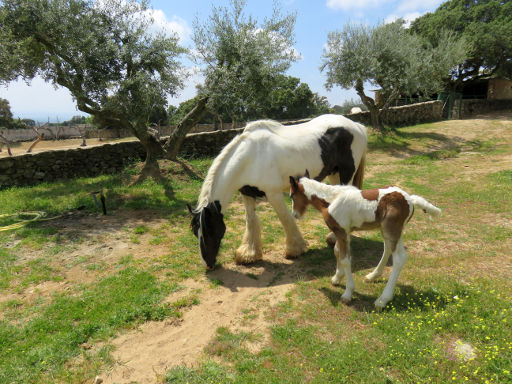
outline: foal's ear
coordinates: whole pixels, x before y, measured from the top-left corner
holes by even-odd
[[[297,183],[294,177],[293,176],[289,176],[290,183],[292,188],[295,189],[299,188],[298,187]]]
[[[189,212],[189,213],[193,215],[194,213],[194,212],[190,204],[187,203],[186,205]]]
[[[309,179],[310,177],[310,175],[308,169],[306,169],[305,172],[305,177]]]

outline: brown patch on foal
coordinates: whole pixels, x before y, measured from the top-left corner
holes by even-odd
[[[393,243],[392,250],[394,251],[396,244],[400,237],[405,223],[410,213],[410,208],[408,203],[404,196],[399,191],[395,191],[383,196],[379,202],[375,213],[376,215],[376,221],[382,222],[381,226],[383,230],[383,235],[387,236]]]
[[[362,197],[367,200],[370,201],[377,201],[379,196],[379,189],[369,189],[367,190],[362,190],[361,193]]]

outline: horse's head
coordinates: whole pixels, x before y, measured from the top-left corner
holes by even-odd
[[[220,247],[221,240],[224,235],[226,228],[221,211],[221,203],[217,200],[198,210],[193,210],[188,204],[187,206],[192,216],[191,225],[192,231],[199,241],[201,256],[207,267],[211,269],[215,266],[217,254]]]
[[[301,177],[293,176],[289,176],[290,184],[290,196],[292,200],[292,213],[294,217],[298,219],[302,217],[305,213],[306,209],[310,202],[304,192],[304,186],[300,182]],[[303,177],[309,178],[309,173],[307,169]]]

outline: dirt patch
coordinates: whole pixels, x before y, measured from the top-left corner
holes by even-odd
[[[200,289],[202,292],[199,296],[200,304],[185,312],[181,322],[149,322],[121,336],[113,342],[116,349],[113,354],[116,364],[113,370],[103,377],[105,383],[154,383],[159,375],[164,374],[166,370],[178,365],[192,366],[203,353],[203,349],[214,337],[218,327],[228,327],[232,331],[242,330],[255,333],[260,336],[259,342],[249,347],[255,353],[268,337],[269,323],[266,316],[267,310],[282,301],[295,282],[293,266],[289,268],[287,273],[280,275],[278,271],[264,266],[244,267],[229,265],[208,274],[207,278],[199,281],[190,280],[185,283],[186,289],[176,295]],[[213,280],[221,281],[222,285],[212,289],[210,287]],[[178,296],[170,295],[167,301],[174,301]]]
[[[38,143],[33,149],[31,153],[37,153],[51,150],[72,149],[80,148],[82,143],[82,139],[66,139],[64,140],[44,140]],[[86,148],[89,147],[100,146],[109,143],[114,143],[118,142],[131,141],[135,140],[134,136],[129,138],[115,139],[104,139],[100,142],[97,138],[87,139],[87,144]],[[32,143],[33,142],[17,142],[11,144],[11,151],[13,156],[24,155]],[[7,147],[2,143],[2,150],[0,153],[0,157],[9,157]]]

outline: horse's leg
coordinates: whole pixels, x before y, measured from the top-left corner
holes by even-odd
[[[282,224],[286,234],[286,243],[285,258],[296,258],[307,249],[307,244],[300,233],[295,220],[287,207],[282,193],[273,193],[271,194],[267,193],[267,199],[276,212]]]
[[[383,254],[380,261],[375,269],[370,273],[365,276],[365,280],[368,282],[372,282],[379,277],[382,276],[384,268],[388,263],[389,257],[396,247],[397,241],[386,237],[383,232],[384,244],[384,249]]]
[[[326,237],[326,242],[329,247],[334,247],[336,243],[336,237],[333,232],[330,232]],[[330,184],[333,185],[338,185],[340,184],[340,180],[339,175],[337,172],[336,174],[328,175],[328,179]]]
[[[407,258],[407,254],[401,237],[396,247],[396,248],[392,254],[393,256],[393,268],[391,274],[383,292],[379,298],[375,302],[375,307],[379,310],[385,307],[387,304],[393,297],[394,290],[400,273],[405,263]]]
[[[256,199],[243,195],[241,195],[245,206],[246,218],[246,228],[241,245],[235,252],[235,262],[238,264],[246,264],[262,259],[261,235],[260,222],[258,217],[256,214]]]

